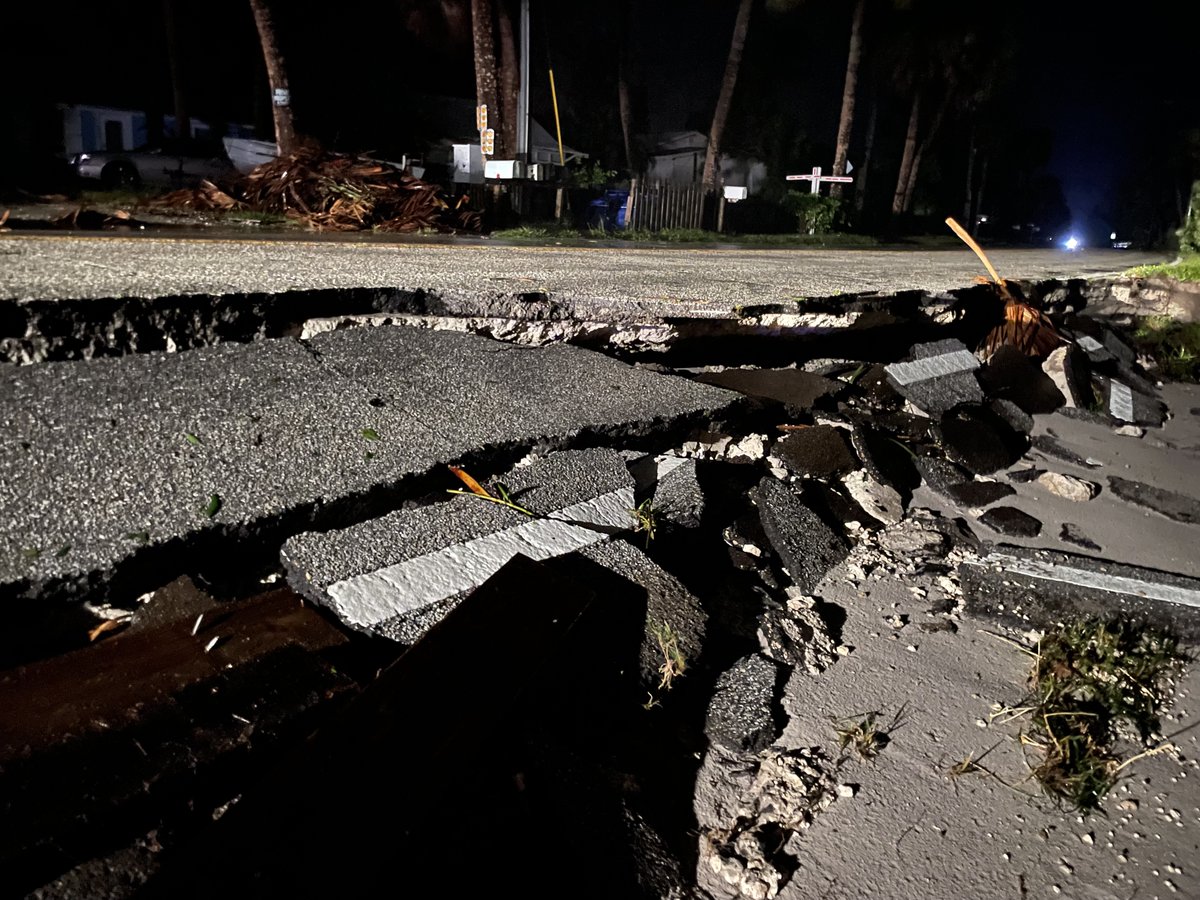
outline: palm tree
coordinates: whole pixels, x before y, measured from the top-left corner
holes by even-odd
[[[494,12],[492,0],[471,0],[471,17],[477,96],[477,105],[486,105],[489,113],[490,127],[495,127],[503,116],[498,102],[499,96],[496,73],[496,61],[494,35]],[[504,158],[503,129],[496,129],[495,157]]]
[[[281,155],[288,154],[296,148],[298,142],[294,124],[285,64],[283,57],[278,48],[272,16],[265,0],[249,0],[259,35],[272,94],[272,106],[277,145]]]
[[[729,113],[733,92],[736,84],[746,37],[753,0],[740,0],[722,84],[709,133],[701,182],[707,191],[716,187],[716,167],[722,139]]]
[[[853,124],[859,65],[862,54],[862,30],[866,0],[858,0],[855,7],[852,23],[849,47],[849,52],[835,150],[833,174],[837,176],[844,176]],[[830,193],[834,197],[840,197],[844,186],[840,183],[832,183]]]

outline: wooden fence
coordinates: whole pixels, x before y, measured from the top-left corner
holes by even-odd
[[[674,184],[662,182],[643,181],[635,178],[632,182],[626,215],[626,228],[658,231],[667,228],[702,228],[705,218],[707,195],[701,184]]]

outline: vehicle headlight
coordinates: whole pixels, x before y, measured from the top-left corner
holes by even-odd
[[[77,164],[85,162],[91,159],[90,154],[84,153],[79,153],[74,158],[74,163]]]

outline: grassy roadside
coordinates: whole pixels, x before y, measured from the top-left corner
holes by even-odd
[[[1192,254],[1184,257],[1172,264],[1138,266],[1127,270],[1125,274],[1131,277],[1148,278],[1152,277],[1167,278],[1185,282],[1200,282],[1200,254]]]

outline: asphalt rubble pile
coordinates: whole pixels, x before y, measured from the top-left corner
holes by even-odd
[[[825,358],[782,369],[707,367],[692,377],[751,397],[752,408],[668,448],[538,450],[473,485],[448,474],[442,488],[348,527],[291,534],[257,594],[231,601],[216,586],[181,577],[130,611],[92,606],[95,645],[65,656],[29,661],[0,680],[9,701],[33,684],[43,705],[10,727],[2,759],[6,823],[0,882],[40,897],[359,893],[394,888],[455,894],[508,880],[529,896],[771,898],[801,869],[804,832],[826,808],[856,796],[829,748],[783,746],[785,685],[798,673],[817,677],[854,651],[841,638],[845,610],[821,597],[825,578],[924,577],[922,630],[954,632],[970,605],[1028,624],[1035,611],[1007,606],[987,565],[999,542],[1041,536],[1044,522],[1008,502],[1019,483],[1035,481],[1049,493],[1085,506],[1104,489],[1145,503],[1145,492],[1114,477],[1108,484],[1060,470],[1092,465],[1034,423],[1053,412],[1134,434],[1161,425],[1169,413],[1126,341],[1099,320],[1059,315],[1060,345],[1043,360],[1002,345],[986,362],[958,338],[913,344],[898,363]],[[165,676],[155,664],[174,647],[204,646],[189,670]],[[1059,535],[1061,555],[1094,549],[1083,514]],[[913,501],[918,490],[939,497],[938,510]],[[97,700],[83,698],[79,679],[96,687]]]

